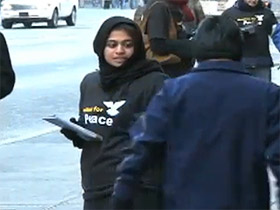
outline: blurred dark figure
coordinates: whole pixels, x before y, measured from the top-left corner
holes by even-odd
[[[265,7],[271,9],[271,2],[267,0],[264,0],[263,3]]]
[[[14,71],[12,67],[11,61],[8,48],[4,35],[0,32],[0,46],[1,50],[0,59],[0,99],[4,98],[6,96],[12,92],[15,82],[15,75]]]
[[[277,29],[278,22],[273,12],[268,8],[264,5],[263,1],[259,0],[237,0],[237,2],[230,8],[223,12],[222,16],[231,18],[236,21],[239,26],[243,32],[244,37],[243,52],[243,56],[242,61],[245,65],[247,70],[253,75],[257,77],[261,78],[267,81],[271,81],[271,68],[274,64],[270,53],[269,46],[269,36],[271,36],[274,43],[278,50],[280,50],[280,44],[278,39],[279,35],[278,36],[279,31],[274,29]]]
[[[104,0],[104,3],[103,8],[106,9],[110,9],[111,3],[112,5],[112,0]]]
[[[199,0],[189,0],[188,5],[188,6],[192,11],[194,15],[194,20],[190,21],[186,20],[188,19],[183,18],[183,24],[187,33],[190,37],[194,35],[196,29],[200,22],[205,18],[205,14],[203,10],[202,6]]]
[[[115,205],[115,209],[128,208],[138,185],[138,179],[162,150],[165,155],[165,168],[163,189],[164,209],[269,209],[270,194],[267,167],[270,166],[279,184],[280,172],[280,87],[272,83],[251,76],[244,68],[240,61],[242,54],[242,40],[241,33],[237,25],[231,20],[224,17],[219,16],[206,18],[198,28],[195,38],[199,47],[198,66],[187,75],[174,79],[167,80],[161,91],[152,99],[144,115],[134,125],[130,131],[134,144],[132,148],[133,154],[125,158],[119,168],[119,175],[115,183],[113,198]]]
[[[159,61],[165,72],[171,77],[176,77],[184,74],[188,72],[194,63],[195,47],[193,42],[188,39],[188,35],[183,26],[183,21],[194,21],[195,19],[194,14],[188,6],[188,0],[149,0],[144,7],[137,9],[133,20],[138,23],[143,33],[147,58]]]

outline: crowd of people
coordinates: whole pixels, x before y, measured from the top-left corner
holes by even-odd
[[[270,167],[279,181],[280,175],[280,164],[279,159],[280,149],[280,91],[279,86],[251,76],[242,65],[240,61],[242,57],[242,38],[239,28],[232,20],[220,16],[205,19],[199,27],[194,39],[201,45],[200,49],[203,53],[197,56],[199,63],[189,74],[166,82],[160,92],[153,98],[146,111],[144,116],[139,119],[130,130],[130,136],[133,142],[131,148],[131,154],[124,159],[120,166],[113,193],[113,205],[115,209],[133,209],[132,198],[136,196],[139,180],[144,172],[152,165],[164,160],[164,167],[162,183],[163,200],[162,201],[163,209],[269,209],[269,188],[266,167]],[[157,154],[164,154],[164,159],[156,160]]]
[[[166,0],[149,0],[141,10],[137,10],[133,21],[123,17],[113,17],[106,20],[101,26],[93,42],[93,48],[99,59],[99,71],[87,75],[81,83],[80,112],[79,120],[70,120],[103,136],[103,141],[86,142],[70,130],[64,129],[61,132],[82,150],[81,162],[82,184],[84,191],[84,210],[97,209],[264,209],[269,208],[269,189],[266,168],[270,167],[278,180],[280,175],[279,161],[280,153],[280,88],[271,82],[270,68],[273,64],[269,50],[269,35],[279,50],[279,25],[272,11],[265,7],[260,0],[239,0],[219,17],[198,18],[188,5],[188,1]],[[194,21],[199,26],[194,35],[187,31],[185,25]],[[194,68],[194,59],[198,65]],[[258,74],[259,70],[266,72]],[[105,123],[100,122],[101,117]]]
[[[269,209],[270,194],[267,167],[271,169],[277,180],[277,187],[280,188],[280,87],[271,82],[271,68],[273,64],[269,49],[269,35],[280,52],[280,26],[272,11],[264,5],[261,0],[237,0],[235,4],[220,16],[207,17],[190,7],[188,0],[149,0],[136,16],[134,21],[126,17],[114,16],[104,21],[98,31],[93,41],[93,51],[98,56],[99,70],[86,75],[80,84],[79,119],[71,118],[70,121],[101,135],[103,140],[87,141],[72,130],[62,128],[61,133],[82,151],[81,158],[81,171],[84,205],[84,210],[101,209]],[[15,79],[5,41],[1,35],[1,98],[11,92]],[[187,26],[192,23],[191,31]],[[280,202],[279,190],[277,196]]]

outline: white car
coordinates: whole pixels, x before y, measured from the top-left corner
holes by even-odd
[[[74,26],[76,23],[76,18],[78,6],[78,0],[2,0],[1,5],[1,12],[2,28],[12,28],[13,23],[23,23],[25,27],[31,27],[33,22],[47,22],[49,27],[56,28],[59,20],[65,20],[68,26]]]

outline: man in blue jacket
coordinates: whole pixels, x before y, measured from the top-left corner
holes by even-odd
[[[269,37],[270,35],[276,47],[280,52],[280,42],[279,38],[280,34],[279,28],[277,31],[278,23],[279,24],[274,14],[271,9],[267,8],[264,4],[262,0],[237,0],[235,4],[230,8],[223,12],[223,16],[229,17],[233,19],[239,26],[242,29],[244,37],[243,52],[242,62],[243,62],[246,68],[251,74],[255,76],[263,79],[267,81],[271,81],[271,68],[273,65],[273,61],[270,53],[269,46]]]
[[[131,155],[126,158],[119,167],[119,175],[116,180],[112,202],[115,209],[130,208],[132,197],[137,196],[137,188],[139,177],[163,153],[165,165],[163,185],[163,208],[168,209],[269,209],[270,194],[268,180],[267,167],[271,168],[278,182],[277,183],[279,188],[280,168],[280,87],[272,83],[253,77],[245,70],[240,62],[242,49],[242,37],[238,27],[232,20],[222,17],[211,17],[202,22],[195,37],[200,48],[200,53],[198,57],[198,66],[187,75],[167,81],[160,92],[153,98],[144,116],[140,118],[132,128],[130,133],[134,142]]]

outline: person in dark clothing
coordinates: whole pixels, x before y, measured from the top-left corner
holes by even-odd
[[[189,0],[188,2],[188,6],[192,11],[194,15],[194,20],[188,20],[188,18],[187,18],[186,22],[184,17],[183,19],[183,24],[187,33],[191,36],[194,34],[196,29],[201,21],[205,18],[205,14],[203,10],[202,6],[199,0]]]
[[[5,97],[12,92],[15,82],[15,74],[12,66],[8,48],[4,35],[0,32],[0,46],[1,50],[0,59],[0,99],[4,98]]]
[[[134,143],[132,147],[133,153],[124,159],[119,168],[119,175],[115,182],[113,198],[114,209],[128,208],[136,190],[142,173],[150,166],[146,164],[153,160],[159,152],[164,151],[165,157],[165,168],[163,186],[163,209],[269,209],[269,186],[267,170],[267,166],[270,166],[279,184],[280,170],[280,87],[272,83],[254,77],[247,72],[240,61],[242,54],[242,39],[240,29],[232,20],[219,16],[204,19],[195,36],[199,47],[198,66],[188,74],[174,79],[167,80],[162,89],[151,101],[144,116],[139,119],[129,131]]]
[[[165,72],[171,77],[176,77],[187,73],[193,65],[193,58],[195,54],[195,47],[194,42],[188,39],[188,35],[184,29],[183,25],[183,21],[194,21],[194,15],[190,8],[187,6],[188,0],[149,0],[145,6],[144,12],[140,18],[141,20],[140,26],[144,36],[147,58],[159,61],[161,64]]]
[[[257,77],[264,79],[267,81],[271,81],[271,68],[273,65],[273,63],[269,48],[269,36],[272,36],[274,43],[278,43],[274,41],[275,38],[279,32],[274,32],[274,28],[277,27],[278,22],[273,12],[268,8],[266,8],[261,0],[237,0],[233,7],[230,8],[223,12],[223,16],[229,17],[236,21],[243,32],[245,41],[243,47],[243,56],[242,60],[245,65],[247,70],[252,74]],[[280,45],[277,44],[276,47],[280,50]]]
[[[70,119],[83,127],[93,131],[103,136],[103,141],[86,142],[75,134],[69,130],[63,129],[61,131],[66,137],[73,141],[74,146],[82,148],[81,162],[82,184],[84,191],[84,209],[109,209],[111,196],[116,175],[116,168],[123,158],[129,154],[129,150],[126,150],[131,142],[128,130],[131,125],[145,110],[151,98],[161,88],[163,81],[167,78],[158,62],[147,60],[145,54],[144,45],[141,32],[138,26],[130,19],[123,17],[111,17],[102,24],[94,40],[93,45],[94,51],[98,56],[100,70],[86,75],[81,84],[80,109],[79,118],[77,122],[73,119]],[[141,189],[134,201],[134,205],[135,209],[159,209],[161,192],[160,187],[161,182],[160,175],[161,166],[158,164],[152,166],[150,171],[147,172],[141,181]]]
[[[103,8],[106,9],[110,9],[110,5],[112,4],[112,0],[104,0],[104,3]]]

